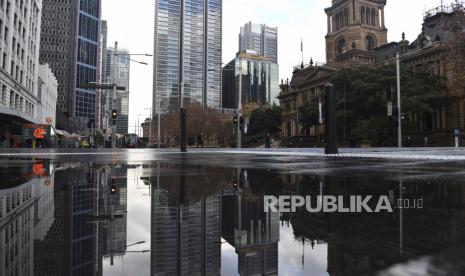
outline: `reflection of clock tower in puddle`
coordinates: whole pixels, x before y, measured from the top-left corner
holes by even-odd
[[[333,0],[331,7],[325,9],[327,16],[328,32],[326,36],[326,46],[327,64],[332,67],[338,67],[353,64],[370,64],[374,63],[374,49],[379,46],[387,43],[387,30],[385,26],[384,8],[386,4],[386,0]]]

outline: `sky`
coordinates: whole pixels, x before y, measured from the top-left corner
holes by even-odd
[[[281,79],[292,78],[292,68],[300,63],[302,58],[300,50],[301,40],[303,40],[304,60],[307,64],[312,57],[315,62],[325,63],[325,37],[327,29],[324,8],[330,6],[332,0],[223,0],[223,63],[231,62],[238,50],[238,35],[241,26],[250,21],[278,28],[278,55]],[[127,48],[131,53],[153,53],[154,21],[154,14],[155,0],[102,0],[102,19],[108,21],[108,46],[113,45],[116,39],[119,43],[119,47]],[[387,5],[385,9],[386,25],[388,29],[388,41],[399,41],[404,31],[408,40],[413,41],[421,31],[421,25],[423,21],[423,15],[425,11],[440,5],[441,0],[387,0]],[[152,57],[141,57],[136,60],[148,62],[148,66],[140,65],[135,63],[131,64],[130,87],[130,109],[129,128],[130,132],[134,132],[135,126],[149,116],[152,101],[153,65]],[[443,0],[445,4],[453,0]]]

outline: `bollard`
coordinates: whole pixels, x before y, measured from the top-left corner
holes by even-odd
[[[187,152],[187,147],[186,142],[187,144],[186,131],[186,110],[183,108],[181,108],[180,111],[180,144],[181,152]]]
[[[338,154],[337,137],[337,130],[336,107],[336,93],[334,89],[334,85],[330,83],[325,85],[325,123],[326,143],[325,154]]]
[[[455,148],[459,148],[460,144],[459,146],[460,134],[460,130],[461,129],[457,128],[454,130],[455,142]]]

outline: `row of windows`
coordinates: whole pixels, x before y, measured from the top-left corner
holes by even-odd
[[[379,11],[376,10],[378,9],[362,6],[360,14],[361,16],[361,20],[362,24],[365,24],[371,26],[378,26],[378,23],[377,23],[379,16]]]
[[[10,108],[21,112],[32,117],[33,115],[34,117],[34,108],[35,108],[34,104],[29,101],[22,96],[18,93],[17,93],[12,89],[8,89],[8,87],[4,84],[0,84],[1,93],[0,96],[1,104]]]

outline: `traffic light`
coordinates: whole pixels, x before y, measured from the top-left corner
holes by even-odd
[[[113,120],[116,120],[118,116],[118,113],[116,109],[113,109],[111,115]]]
[[[115,184],[112,184],[110,187],[110,193],[111,195],[115,195],[117,192],[117,188]]]
[[[237,125],[238,123],[238,116],[236,115],[234,115],[233,120],[234,125]]]

